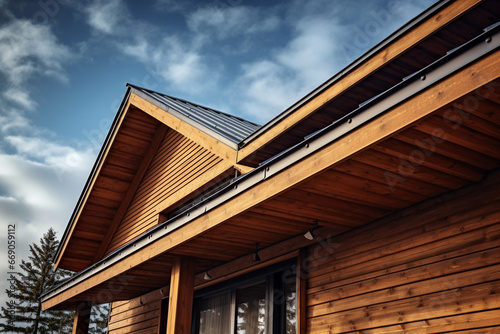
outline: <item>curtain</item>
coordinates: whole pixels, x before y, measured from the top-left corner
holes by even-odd
[[[208,298],[202,300],[200,304],[199,325],[199,334],[231,334],[231,330],[230,326],[231,322],[231,292],[225,293]]]

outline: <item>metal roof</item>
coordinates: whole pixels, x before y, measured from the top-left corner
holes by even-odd
[[[134,89],[134,93],[149,100],[158,106],[158,102],[163,105],[163,109],[181,118],[189,124],[210,135],[215,135],[221,136],[234,144],[238,144],[243,140],[260,128],[260,125],[256,124],[235,116],[210,108],[181,99],[137,86],[129,84],[126,85]]]

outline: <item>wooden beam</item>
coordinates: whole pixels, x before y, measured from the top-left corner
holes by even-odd
[[[167,327],[166,334],[191,334],[192,311],[194,287],[194,260],[186,257],[175,257],[172,269],[171,276],[168,313],[167,320]]]
[[[88,199],[90,195],[90,191],[93,187],[110,151],[111,144],[114,140],[123,121],[126,115],[130,105],[130,98],[126,104],[121,115],[118,120],[116,126],[107,143],[107,145],[104,149],[101,160],[100,160],[98,165],[93,168],[94,173],[91,180],[89,180],[83,200],[79,204],[78,211],[74,217],[74,219],[70,222],[71,226],[68,233],[63,241],[62,240],[63,244],[59,255],[54,264],[53,270],[55,271],[57,269],[74,231],[76,226],[76,222],[78,221]]]
[[[234,166],[241,174],[245,174],[253,170],[255,168],[239,164],[234,165]]]
[[[236,159],[236,150],[226,145],[226,144],[199,130],[169,113],[134,94],[131,94],[130,100],[132,104],[169,127],[180,133],[199,144],[220,157],[235,163]]]
[[[91,310],[92,304],[89,302],[82,302],[77,305],[77,308],[75,312],[72,334],[87,334],[88,332],[90,320]]]
[[[466,94],[500,77],[500,51],[496,51],[464,69],[450,76],[431,88],[400,104],[369,123],[342,137],[304,159],[292,165],[282,172],[278,173],[203,215],[195,219],[186,225],[173,231],[164,237],[136,252],[123,261],[118,262],[77,285],[44,302],[44,309],[48,309],[144,262],[168,251],[192,239],[206,231],[242,213],[291,188],[345,160],[351,156],[405,129]]]
[[[276,138],[313,113],[318,109],[356,84],[374,72],[381,67],[389,63],[404,52],[417,44],[427,37],[452,21],[465,12],[478,4],[481,0],[465,0],[455,2],[451,5],[445,8],[421,24],[397,39],[374,55],[369,59],[319,94],[262,134],[238,152],[238,162],[242,161],[251,154]]]
[[[162,142],[167,132],[168,128],[161,123],[155,134],[155,136],[148,149],[131,183],[123,200],[122,201],[104,238],[100,245],[99,249],[94,257],[94,262],[96,262],[103,258],[111,240],[117,229],[129,205],[141,182],[143,177]]]

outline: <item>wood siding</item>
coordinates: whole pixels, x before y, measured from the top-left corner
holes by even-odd
[[[306,319],[307,333],[491,333],[500,331],[500,221],[500,171],[495,171],[484,181],[423,202],[351,231],[329,238],[324,235],[320,238],[321,242],[308,247],[305,258],[300,263],[306,267]],[[114,303],[110,321],[110,334],[121,333],[157,333],[162,295],[158,289],[132,301]],[[277,245],[273,250],[274,256],[279,256],[302,246],[298,241]],[[242,269],[234,261],[220,267],[220,277],[232,277],[229,270],[237,271]],[[206,281],[199,279],[197,285],[205,285]]]
[[[178,191],[189,184],[199,176],[223,160],[186,137],[173,130],[169,130],[166,135],[133,198],[118,228],[111,241],[106,254],[121,247],[140,235],[158,223],[158,213],[155,208],[168,197],[175,196]]]
[[[500,215],[500,176],[497,171],[486,183],[473,186],[429,200],[337,237],[330,241],[327,250],[331,255],[320,258],[317,245],[309,250],[310,267],[308,280],[307,301],[308,333],[442,333],[447,332],[472,333],[485,326],[481,333],[491,333],[500,331]]]
[[[161,295],[155,291],[155,293],[150,293],[129,301],[112,303],[112,306],[108,328],[109,334],[120,334],[124,333],[129,334],[154,334],[158,333],[159,318],[161,310]]]

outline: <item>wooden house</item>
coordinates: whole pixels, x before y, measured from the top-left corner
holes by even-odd
[[[288,333],[500,333],[500,67],[500,6],[497,0],[439,1],[337,74],[262,127],[224,113],[129,84],[121,106],[64,235],[55,260],[55,267],[78,271],[74,278],[43,296],[43,309],[76,309],[74,333],[87,333],[90,304],[112,303],[108,333]]]

